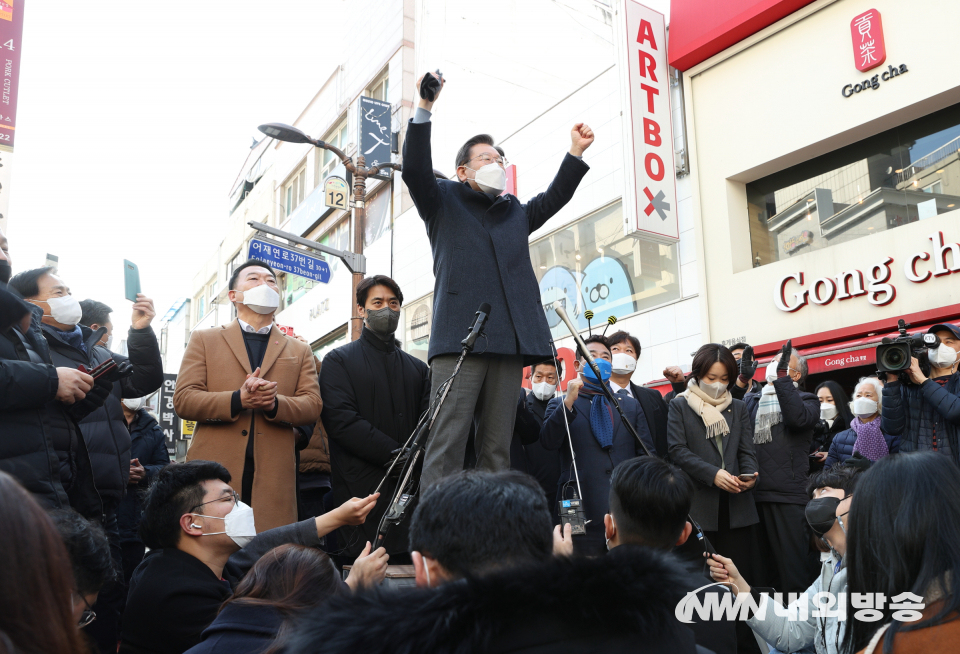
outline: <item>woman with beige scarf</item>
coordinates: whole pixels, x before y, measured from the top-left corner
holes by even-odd
[[[687,390],[672,400],[669,406],[668,425],[669,458],[692,478],[695,488],[690,514],[698,522],[717,551],[725,556],[740,556],[743,561],[753,560],[755,541],[753,527],[759,520],[751,490],[756,483],[758,467],[753,444],[753,433],[749,413],[741,400],[734,399],[730,393],[738,374],[737,363],[729,349],[716,343],[701,346],[694,357]]]

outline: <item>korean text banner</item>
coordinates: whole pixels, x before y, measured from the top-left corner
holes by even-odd
[[[300,276],[324,284],[328,283],[331,275],[329,266],[324,260],[301,251],[263,240],[253,239],[250,243],[248,255],[250,259],[256,259],[268,263],[274,270]]]

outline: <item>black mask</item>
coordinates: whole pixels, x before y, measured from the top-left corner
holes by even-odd
[[[842,499],[830,496],[826,496],[813,499],[808,502],[805,508],[805,518],[812,529],[818,536],[822,536],[831,529],[836,519],[836,514],[837,508]]]
[[[384,307],[376,310],[368,310],[366,313],[366,326],[378,335],[382,337],[391,337],[396,331],[399,322],[400,312],[392,310],[388,307]]]
[[[0,282],[4,283],[8,283],[11,276],[12,270],[9,261],[3,260],[5,261],[0,261]]]

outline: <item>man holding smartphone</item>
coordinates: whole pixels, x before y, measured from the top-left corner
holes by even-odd
[[[489,135],[481,134],[466,141],[456,156],[456,180],[436,179],[431,150],[431,111],[444,85],[442,75],[430,75],[417,110],[406,131],[402,177],[425,224],[434,259],[434,319],[429,348],[432,382],[431,397],[451,375],[478,306],[487,302],[491,308],[483,337],[477,342],[477,353],[467,357],[435,422],[427,444],[421,483],[423,488],[445,476],[462,469],[470,426],[476,422],[475,444],[478,467],[493,470],[509,468],[511,440],[523,367],[551,357],[550,332],[541,306],[539,287],[530,259],[528,237],[567,204],[588,169],[581,156],[594,140],[592,129],[580,122],[570,132],[571,146],[548,190],[522,203],[515,195],[505,194],[506,178],[504,152]]]

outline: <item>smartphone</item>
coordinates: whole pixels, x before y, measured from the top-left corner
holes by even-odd
[[[132,302],[137,302],[137,296],[141,291],[139,272],[137,265],[128,260],[124,259],[124,274],[125,298]]]
[[[756,478],[753,474],[740,474],[742,475],[738,475],[738,477],[741,481],[748,482]]]

